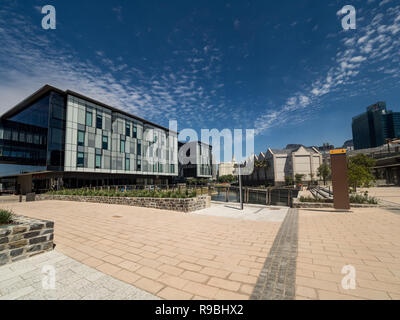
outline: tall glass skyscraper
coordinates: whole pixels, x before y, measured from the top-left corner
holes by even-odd
[[[352,124],[353,140],[355,150],[371,148],[377,147],[385,144],[386,140],[400,137],[400,113],[387,110],[385,102],[379,102],[368,107],[366,112],[353,118]]]

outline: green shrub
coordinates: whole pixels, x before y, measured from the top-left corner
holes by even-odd
[[[378,202],[376,198],[370,197],[367,195],[366,194],[362,195],[357,194],[354,194],[350,195],[350,203],[361,204],[378,204]]]
[[[6,210],[4,209],[0,209],[0,225],[10,224],[12,222],[13,216],[14,215],[12,211]]]
[[[307,203],[331,203],[334,201],[330,199],[326,199],[316,198],[306,197],[302,196],[301,198],[300,196],[300,202]]]
[[[366,194],[362,195],[356,194],[351,194],[350,197],[350,203],[355,204],[378,204],[378,200],[376,198],[370,197]],[[333,199],[323,199],[317,198],[319,199],[308,197],[300,197],[300,202],[307,203],[333,203]]]

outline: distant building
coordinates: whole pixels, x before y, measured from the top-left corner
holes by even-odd
[[[284,149],[269,149],[265,154],[263,153],[249,160],[255,163],[253,174],[247,176],[243,176],[244,185],[271,185],[280,186],[286,184],[286,177],[290,177],[294,181],[297,174],[303,174],[303,182],[309,182],[317,179],[318,169],[322,163],[322,155],[316,147],[305,147],[301,145],[289,145]],[[268,166],[257,166],[256,163],[262,163],[265,159]]]
[[[213,167],[212,146],[198,141],[194,141],[186,143],[178,142],[179,152],[179,157],[181,161],[179,161],[179,178],[183,179],[188,178],[198,178],[209,179],[213,178]],[[182,163],[182,160],[188,161],[186,163]]]
[[[354,145],[353,140],[347,140],[344,144],[342,148],[347,150],[348,151],[353,151],[354,149]]]
[[[335,149],[335,146],[333,145],[328,144],[330,143],[324,143],[322,146],[318,147],[318,151],[323,152],[329,152],[331,150]]]
[[[218,177],[230,175],[234,175],[235,173],[235,169],[234,167],[236,163],[235,158],[233,157],[231,162],[220,163],[218,166]]]
[[[379,102],[368,107],[366,112],[359,115],[353,118],[352,125],[354,148],[355,150],[373,148],[381,146],[385,144],[387,139],[391,139],[400,137],[400,112],[393,112],[387,110],[385,102]]]

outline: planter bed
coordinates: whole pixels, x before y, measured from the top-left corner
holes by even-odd
[[[298,199],[296,198],[294,199],[293,200],[293,208],[334,208],[334,203],[322,202],[315,202],[317,203],[309,202],[302,202]],[[382,206],[374,204],[362,204],[352,203],[350,204],[351,208],[375,208],[382,207]]]
[[[182,212],[190,212],[203,209],[209,206],[210,202],[210,197],[206,195],[199,196],[191,198],[186,198],[182,199],[176,198],[157,198],[135,197],[118,197],[96,196],[61,195],[42,194],[37,196],[36,194],[35,201],[52,200],[84,202],[115,204],[142,207],[152,208]]]

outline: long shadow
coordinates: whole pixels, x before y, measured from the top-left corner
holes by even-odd
[[[271,248],[268,256],[265,262],[251,296],[251,300],[294,300],[295,296],[296,268],[296,264],[298,244],[298,209],[289,209]]]
[[[235,210],[243,211],[241,209],[236,207],[225,205],[224,207],[232,209],[237,209]]]

